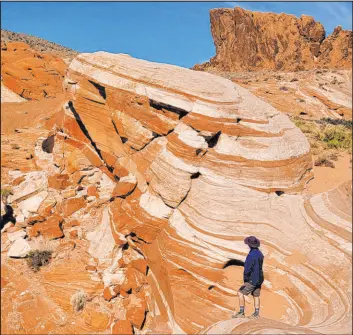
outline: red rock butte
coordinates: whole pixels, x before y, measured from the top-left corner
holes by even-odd
[[[351,190],[351,185],[344,185],[326,193],[304,197],[301,192],[309,179],[313,177],[310,147],[304,135],[286,116],[242,87],[226,79],[207,73],[135,59],[127,55],[98,52],[78,56],[70,63],[64,82],[69,99],[46,123],[48,133],[36,150],[37,165],[43,170],[21,174],[24,178],[13,190],[12,203],[17,203],[16,214],[25,216],[28,212],[50,216],[43,224],[38,216],[31,232],[33,236],[49,234],[57,237],[62,234],[61,221],[76,232],[70,234],[74,238],[78,237],[76,220],[80,220],[88,253],[95,259],[96,265],[89,265],[92,280],[84,279],[86,290],[96,291],[97,282],[102,283],[105,301],[112,301],[119,295],[124,298],[123,309],[127,312],[115,323],[106,316],[98,316],[90,309],[84,312],[91,326],[65,326],[65,332],[105,332],[108,326],[116,333],[142,329],[148,316],[148,329],[153,333],[321,333],[330,334],[351,332],[352,281],[351,276],[351,206],[344,190]],[[264,318],[256,321],[229,319],[236,306],[238,288],[242,279],[242,268],[224,266],[230,261],[245,259],[248,249],[243,240],[248,235],[256,235],[261,241],[261,248],[265,256],[265,278],[262,301]],[[64,267],[47,273],[51,288],[60,289]],[[72,194],[64,190],[68,185],[68,180],[81,188]],[[89,187],[90,196],[83,196]],[[126,255],[125,246],[132,254]],[[79,278],[74,285],[79,288]]]
[[[303,15],[299,18],[293,15],[281,13],[281,14],[248,11],[238,7],[232,9],[223,8],[210,10],[210,16],[211,30],[216,50],[216,54],[210,61],[203,64],[195,65],[194,69],[201,70],[236,71],[248,70],[252,71],[267,70],[279,70],[286,71],[307,70],[315,68],[341,68],[352,69],[352,42],[353,38],[352,31],[344,30],[340,26],[336,27],[332,34],[327,37],[323,25],[315,21],[312,16]]]

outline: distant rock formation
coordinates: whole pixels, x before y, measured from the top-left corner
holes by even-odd
[[[208,62],[194,66],[194,70],[204,70],[215,69],[221,71],[234,71],[249,70],[254,71],[266,69],[294,71],[325,67],[326,68],[352,68],[352,31],[343,30],[339,25],[331,35],[325,38],[326,34],[323,25],[309,16],[303,15],[298,19],[295,15],[254,12],[237,7],[233,9],[214,9],[210,11],[211,30],[217,54]]]

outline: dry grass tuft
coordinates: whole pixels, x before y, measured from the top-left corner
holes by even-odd
[[[85,292],[83,290],[79,290],[81,291],[78,291],[72,296],[70,301],[75,311],[77,312],[83,309],[85,305],[87,300],[87,296]]]
[[[48,265],[51,259],[52,253],[51,251],[47,250],[42,251],[38,250],[33,250],[35,251],[30,251],[27,256],[27,263],[30,268],[35,272],[39,271],[42,266]]]
[[[316,166],[323,166],[332,168],[336,168],[335,167],[334,163],[327,158],[326,155],[320,155],[316,160],[314,164]]]

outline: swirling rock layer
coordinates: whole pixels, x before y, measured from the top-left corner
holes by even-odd
[[[326,228],[325,234],[318,233],[317,221],[324,215],[319,209],[314,198],[306,200],[299,193],[311,175],[310,148],[304,136],[285,116],[238,85],[210,74],[195,72],[168,65],[156,64],[134,59],[128,56],[100,52],[93,54],[81,54],[70,65],[65,84],[72,97],[58,118],[58,129],[70,144],[85,152],[92,163],[105,170],[116,183],[120,177],[118,172],[122,166],[138,185],[128,195],[113,198],[109,210],[113,237],[118,241],[120,234],[132,237],[135,244],[148,260],[150,271],[148,278],[159,312],[175,331],[197,333],[228,317],[236,305],[234,296],[236,288],[225,281],[224,264],[233,259],[244,260],[247,250],[243,243],[244,237],[251,234],[260,237],[265,258],[264,310],[271,310],[266,293],[282,303],[281,320],[293,326],[304,326],[311,331],[334,333],[338,330],[348,332],[351,324],[350,272],[351,262],[349,244],[340,245],[348,238],[350,214],[340,212],[341,232]],[[336,217],[327,215],[324,219],[331,223]]]
[[[133,328],[134,332],[169,333],[270,333],[349,333],[351,328],[351,208],[348,184],[327,193],[306,198],[300,193],[312,175],[310,146],[301,131],[293,125],[287,117],[240,86],[220,77],[177,67],[138,60],[128,56],[98,52],[78,55],[70,64],[65,80],[68,99],[61,108],[46,119],[46,127],[35,145],[34,162],[39,171],[8,173],[14,193],[9,199],[27,234],[35,241],[37,233],[52,238],[64,235],[71,245],[61,245],[54,262],[36,277],[47,297],[43,303],[44,331],[79,333],[118,331]],[[265,259],[265,278],[262,297],[262,321],[229,321],[231,313],[238,307],[236,292],[242,281],[242,267],[226,266],[243,262],[248,251],[242,240],[250,234],[260,238]],[[6,259],[7,276],[3,280],[6,290],[13,293],[7,302],[4,331],[15,332],[9,320],[15,316],[20,320],[18,324],[25,328],[23,304],[10,304],[17,297],[8,281],[16,260],[5,258],[5,251],[1,257]],[[90,299],[81,315],[73,314],[69,301],[71,295],[82,286],[86,290]],[[60,313],[62,324],[47,312],[53,305]],[[2,237],[6,246],[11,246],[9,233],[17,233],[11,231]],[[25,329],[40,333],[40,329],[32,324]],[[69,271],[69,290],[64,274]],[[250,312],[251,300],[247,300],[246,311]],[[16,287],[19,277],[11,284]]]

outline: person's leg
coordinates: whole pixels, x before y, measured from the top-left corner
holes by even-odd
[[[245,299],[243,294],[239,291],[238,292],[239,304],[240,308],[240,312],[244,314],[245,304]]]
[[[253,315],[250,317],[254,318],[258,318],[259,317],[260,305],[260,292],[261,288],[256,288],[252,293],[254,299],[254,303],[255,311]]]
[[[252,287],[247,283],[246,283],[239,289],[238,294],[239,301],[240,311],[234,315],[233,314],[233,318],[240,318],[245,317],[245,299],[244,295],[249,295],[247,294],[251,293]]]
[[[255,313],[256,311],[259,315],[260,303],[260,297],[258,296],[254,296],[254,301]]]

